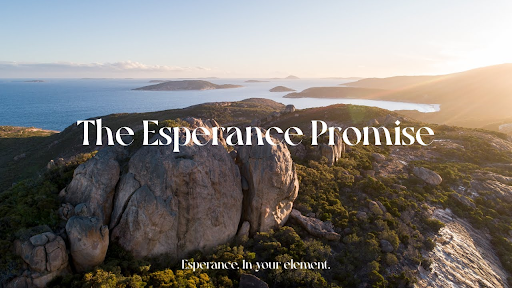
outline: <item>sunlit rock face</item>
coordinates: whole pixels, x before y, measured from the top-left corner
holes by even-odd
[[[276,145],[271,145],[266,142],[262,145],[242,146],[237,146],[237,159],[243,179],[247,181],[247,188],[244,192],[243,219],[250,223],[250,233],[253,234],[259,231],[265,231],[282,226],[286,221],[293,208],[293,202],[297,196],[299,186],[294,164],[286,145],[279,141],[275,140]],[[257,136],[255,132],[252,135],[252,143],[257,143]]]
[[[179,258],[194,250],[206,250],[229,241],[236,235],[242,212],[242,193],[240,173],[233,160],[222,145],[211,145],[199,146],[192,143],[181,148],[179,153],[172,152],[172,148],[163,146],[153,147],[145,146],[138,150],[131,158],[128,165],[128,172],[121,177],[114,203],[114,212],[110,226],[112,230],[112,239],[131,252],[137,257],[154,256],[166,253]],[[204,123],[194,118],[193,125],[208,127],[212,123]]]
[[[420,266],[418,287],[507,287],[507,274],[494,251],[489,240],[490,236],[475,229],[467,222],[454,216],[448,209],[444,210],[439,209],[434,212],[434,217],[442,221],[446,226],[440,230],[439,235],[435,238],[436,246],[430,255],[432,262],[429,272]]]
[[[216,121],[187,118],[189,128],[204,127],[210,135],[198,135],[199,143],[192,141],[186,142],[186,130],[173,130],[179,141],[188,144],[179,147],[179,152],[174,152],[173,146],[143,146],[135,150],[126,149],[122,147],[106,147],[93,158],[78,167],[71,184],[60,193],[63,204],[59,212],[60,217],[68,221],[67,229],[70,243],[76,248],[90,233],[80,233],[89,230],[96,232],[101,247],[108,247],[108,243],[115,242],[138,258],[159,256],[165,254],[175,259],[182,258],[192,251],[208,251],[216,246],[230,242],[237,235],[241,238],[282,226],[288,218],[298,191],[298,181],[294,165],[286,145],[274,139],[277,145],[238,146],[228,154],[222,130]],[[83,270],[102,262],[105,250],[95,254],[99,260],[91,264],[84,259],[77,249],[72,249],[71,257],[75,266]],[[84,227],[87,219],[94,219],[94,227]],[[157,134],[149,142],[163,140],[164,136]],[[217,139],[219,143],[213,144],[212,139]]]

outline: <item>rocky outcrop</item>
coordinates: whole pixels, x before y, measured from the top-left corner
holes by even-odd
[[[240,279],[239,288],[269,288],[268,284],[257,277],[253,275],[249,274],[241,274]]]
[[[480,191],[492,191],[493,193],[485,196],[485,198],[495,199],[497,198],[504,202],[508,203],[512,203],[512,186],[503,183],[495,180],[475,180],[477,179],[471,181],[471,186],[467,190],[468,195],[480,195]]]
[[[244,190],[243,209],[243,219],[250,223],[250,232],[253,234],[259,231],[265,231],[282,226],[287,219],[293,207],[293,202],[297,196],[298,188],[298,181],[294,165],[287,147],[281,142],[273,139],[276,145],[270,145],[265,141],[263,146],[254,145],[252,146],[237,146],[237,161],[242,175],[248,182],[248,190]],[[256,133],[252,133],[252,143],[257,143]]]
[[[380,163],[384,162],[386,159],[387,158],[383,155],[379,153],[372,153],[372,157],[375,162]]]
[[[316,146],[309,146],[308,148],[303,144],[301,143],[296,146],[291,146],[289,147],[291,155],[296,159],[310,159],[320,161],[323,156],[327,159],[327,164],[330,166],[334,165],[346,152],[346,147],[339,133],[334,133],[334,145],[329,145],[325,143],[320,143]]]
[[[93,217],[73,216],[68,221],[66,225],[66,232],[68,236],[70,247],[70,252],[74,266],[77,271],[83,271],[100,264],[104,261],[109,243],[109,231],[107,226],[102,224],[100,219]]]
[[[180,153],[174,153],[171,148],[163,146],[153,147],[145,146],[138,150],[130,159],[127,173],[123,175],[117,189],[111,223],[112,239],[131,252],[137,257],[154,256],[166,253],[178,258],[193,250],[207,250],[231,240],[236,235],[242,212],[242,193],[240,172],[223,145],[213,145],[209,142],[205,147],[192,144],[181,147]],[[190,121],[192,126],[211,127],[217,123],[206,123],[195,119]],[[209,136],[204,136],[201,142],[206,142]]]
[[[119,179],[120,170],[120,166],[117,160],[123,157],[123,151],[116,147],[110,147],[100,150],[97,155],[88,161],[80,165],[75,169],[73,178],[70,184],[64,189],[59,194],[64,203],[69,203],[73,205],[77,205],[81,203],[85,203],[89,209],[90,215],[99,218],[103,224],[108,224],[110,220],[110,215],[112,211],[112,203],[116,185]]]
[[[462,219],[458,218],[449,210],[435,209],[433,216],[444,223],[445,227],[441,228],[438,235],[434,239],[436,246],[427,256],[433,261],[428,271],[419,266],[418,287],[509,287],[507,279],[508,274],[501,263],[490,240],[490,235],[472,227],[470,223]]]
[[[296,109],[294,105],[290,104],[286,106],[284,111],[282,112],[285,113],[291,113],[296,111]]]
[[[334,232],[332,223],[328,222],[324,222],[316,218],[311,217],[303,216],[300,211],[293,209],[289,217],[294,220],[300,224],[308,233],[316,237],[325,239],[333,241],[338,241],[341,237],[338,233]]]
[[[376,201],[370,201],[369,204],[369,210],[376,215],[381,216],[385,214],[386,208],[380,202]]]
[[[249,235],[279,227],[285,223],[291,210],[298,191],[298,182],[295,168],[286,145],[274,139],[277,145],[273,146],[265,142],[264,146],[244,146],[227,153],[221,129],[218,136],[220,145],[212,145],[212,135],[197,135],[204,147],[191,143],[180,147],[180,152],[173,152],[172,146],[144,146],[128,155],[129,150],[122,147],[106,147],[94,157],[77,168],[72,181],[60,194],[63,203],[59,210],[59,216],[67,221],[66,229],[73,266],[77,271],[83,271],[103,262],[110,241],[115,241],[138,258],[159,256],[165,254],[177,260],[192,251],[206,251],[234,239],[245,240]],[[216,121],[185,118],[191,128],[204,127],[213,132],[213,127],[220,127]],[[180,130],[180,142],[184,143],[185,133]],[[157,140],[162,136],[156,135],[150,142]]]
[[[339,133],[335,133],[334,136],[334,145],[322,144],[319,145],[319,149],[321,156],[327,158],[328,164],[330,166],[334,165],[343,155],[345,152],[345,145]]]
[[[15,245],[16,253],[20,256],[27,265],[29,270],[22,275],[11,282],[8,287],[45,287],[49,281],[62,274],[67,273],[69,269],[68,262],[68,254],[66,250],[66,246],[64,240],[59,236],[51,232],[45,232],[31,237],[25,241],[16,240]]]
[[[413,170],[413,174],[417,177],[421,179],[425,182],[430,185],[436,186],[442,183],[442,178],[440,175],[433,171],[423,167],[414,167]]]
[[[380,243],[382,252],[389,253],[393,252],[394,251],[394,247],[393,246],[389,241],[385,240],[380,240]]]

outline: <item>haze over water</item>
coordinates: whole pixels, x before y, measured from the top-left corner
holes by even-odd
[[[44,83],[28,83],[23,81],[32,79],[0,79],[0,125],[5,125],[34,127],[60,131],[79,120],[116,113],[149,112],[186,107],[207,102],[237,101],[249,98],[267,98],[285,104],[292,104],[301,109],[343,103],[371,106],[392,110],[417,110],[423,112],[433,112],[439,110],[438,105],[352,99],[285,98],[281,98],[289,92],[268,92],[271,88],[281,85],[300,91],[312,87],[337,86],[348,81],[329,79],[268,80],[270,82],[250,83],[245,83],[246,79],[206,79],[215,84],[242,84],[243,88],[213,90],[201,91],[134,91],[130,89],[150,85],[149,79],[44,79]]]

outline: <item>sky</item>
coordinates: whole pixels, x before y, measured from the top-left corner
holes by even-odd
[[[210,77],[247,78],[285,77],[291,74],[304,78],[335,77],[383,77],[401,75],[428,75],[452,73],[484,66],[512,62],[512,0],[483,1],[459,0],[403,1],[326,1],[128,1],[17,1],[0,1],[0,78],[104,77],[125,78],[129,77],[144,78]]]

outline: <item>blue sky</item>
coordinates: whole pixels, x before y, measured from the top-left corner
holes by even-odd
[[[512,1],[369,1],[102,1],[5,1],[0,4],[0,77],[256,77],[281,77],[293,74],[302,77],[328,77],[413,75],[450,73],[493,64],[512,62],[512,40],[509,33],[512,26]]]

